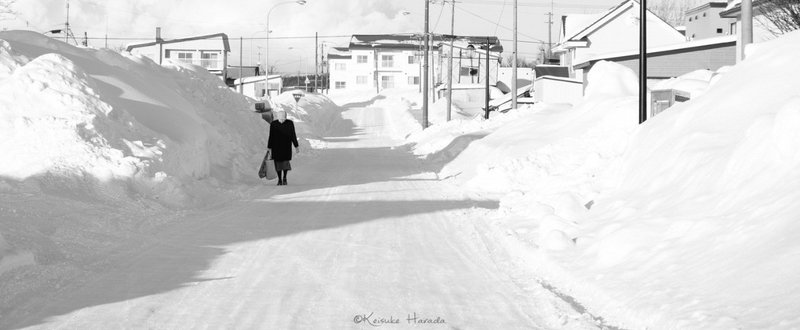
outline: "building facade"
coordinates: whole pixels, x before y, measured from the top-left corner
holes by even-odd
[[[736,35],[736,19],[720,17],[720,13],[724,11],[728,5],[728,1],[710,1],[687,11],[685,24],[686,32],[686,36],[689,40],[693,40],[709,38],[727,35]]]
[[[334,48],[328,55],[331,90],[360,90],[380,92],[385,89],[400,88],[410,89],[414,88],[421,89],[423,70],[423,56],[425,52],[421,36],[390,34],[386,35],[353,35],[347,48]],[[500,56],[502,49],[496,37],[463,37],[455,39],[451,50],[449,41],[440,36],[435,36],[427,52],[430,57],[430,77],[433,87],[446,83],[448,58],[449,52],[453,50],[453,83],[479,83],[485,81],[486,59],[486,43],[489,47],[491,84],[496,83]]]
[[[639,2],[634,0],[626,0],[606,12],[590,15],[582,14],[562,16],[562,25],[559,43],[553,48],[553,52],[559,57],[561,65],[569,67],[571,76],[577,79],[582,79],[580,70],[574,70],[575,65],[602,55],[638,49],[639,45]],[[648,47],[657,47],[681,43],[686,41],[686,37],[680,32],[668,23],[648,10],[646,15]]]
[[[155,41],[146,43],[128,45],[126,50],[135,55],[141,55],[147,57],[160,64],[166,59],[172,60],[199,66],[218,76],[224,81],[227,79],[227,65],[230,48],[227,35],[222,33],[216,34],[192,37],[168,40],[161,39],[159,32]]]

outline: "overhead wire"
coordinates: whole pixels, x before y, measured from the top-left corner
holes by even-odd
[[[503,5],[497,21],[495,25],[495,29],[494,34],[497,35],[497,31],[499,27],[500,21],[502,18],[506,8],[507,2],[507,0],[503,0]]]
[[[468,10],[464,9],[460,7],[457,7],[457,9],[473,16],[482,20],[486,21],[490,23],[496,23],[484,17],[483,17]],[[544,40],[522,33],[518,32],[518,34],[524,36],[528,38],[542,42],[546,42]],[[498,25],[501,27],[509,31],[513,31],[513,29],[505,26],[503,25]]]

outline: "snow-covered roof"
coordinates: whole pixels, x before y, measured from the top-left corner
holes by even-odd
[[[615,20],[628,10],[639,4],[638,0],[626,0],[608,11],[592,15],[580,14],[571,14],[564,17],[562,22],[564,35],[559,43],[554,49],[556,51],[562,51],[567,48],[580,47],[588,47],[587,41],[589,36],[605,26],[611,21]],[[651,16],[661,23],[662,26],[673,29],[677,33],[681,33],[662,18],[649,10],[647,11],[648,21]]]
[[[328,59],[351,59],[352,55],[350,51],[347,47],[332,47],[328,52],[328,56],[327,54]]]
[[[199,40],[221,38],[223,42],[225,52],[231,52],[228,36],[224,33],[218,33],[216,34],[205,35],[199,36],[176,39],[166,40],[159,40],[151,42],[135,44],[131,44],[127,45],[126,50],[130,52],[132,49],[152,46],[160,44],[167,44],[176,43]]]
[[[728,35],[718,37],[702,39],[674,44],[670,45],[650,48],[647,49],[648,54],[653,54],[681,50],[718,45],[719,46],[723,46],[727,44],[735,44],[737,39],[737,35]],[[632,49],[624,51],[597,55],[582,61],[574,66],[577,68],[583,67],[589,63],[604,60],[623,57],[632,56],[639,54],[639,49]]]
[[[725,10],[720,13],[720,16],[724,18],[736,18],[741,15],[741,0],[730,0]],[[758,0],[753,0],[753,5],[754,9],[763,4],[765,2]]]
[[[266,76],[253,76],[249,77],[246,77],[241,79],[237,79],[234,81],[234,85],[253,83],[263,81],[265,80]],[[268,80],[272,80],[279,79],[283,76],[280,75],[270,75],[268,79]]]
[[[421,34],[382,34],[380,35],[353,35],[351,39],[349,49],[362,49],[366,48],[370,49],[377,48],[404,49],[418,49],[423,41]],[[476,45],[476,48],[481,48],[477,45],[485,45],[488,40],[491,45],[491,51],[500,52],[504,51],[498,37],[492,36],[452,36],[455,40],[455,43],[466,45]],[[432,39],[433,43],[432,47],[438,49],[442,44],[450,41],[451,37],[446,35],[434,34]]]
[[[589,14],[571,14],[562,16],[562,42],[572,39],[577,34],[585,29],[605,16],[609,12],[601,12],[603,13]]]

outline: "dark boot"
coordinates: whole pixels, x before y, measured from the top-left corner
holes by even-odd
[[[283,180],[279,178],[278,183],[277,185],[279,186],[284,185],[284,181]]]

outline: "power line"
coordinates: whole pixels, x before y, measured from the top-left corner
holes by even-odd
[[[495,29],[494,34],[496,35],[501,21],[503,16],[504,15],[507,3],[507,0],[503,0],[503,2],[500,14],[499,15],[497,21],[495,25]]]
[[[106,38],[102,37],[89,37],[88,40],[119,40],[140,41],[153,40],[153,37],[110,37]],[[270,37],[270,40],[277,39],[308,39],[315,38],[315,36],[286,36],[284,37]],[[339,38],[349,38],[353,36],[349,35],[334,35],[324,36],[320,35],[319,38],[326,38],[330,39]],[[267,37],[243,37],[239,39],[246,40],[263,40]]]
[[[496,23],[492,21],[479,15],[467,10],[460,7],[456,8],[460,10],[475,17],[490,23]],[[544,40],[525,34],[517,32],[521,35],[531,39],[539,41],[544,42]],[[513,29],[505,26],[503,25],[498,25],[506,30],[513,31]]]
[[[568,8],[578,8],[582,9],[587,8],[597,8],[606,9],[612,7],[611,5],[596,5],[578,4],[561,3],[555,5],[555,7]],[[462,0],[463,3],[474,5],[504,5],[504,1],[493,0],[484,0],[476,1]],[[550,8],[552,4],[548,3],[518,3],[518,6],[525,7],[529,7]]]

